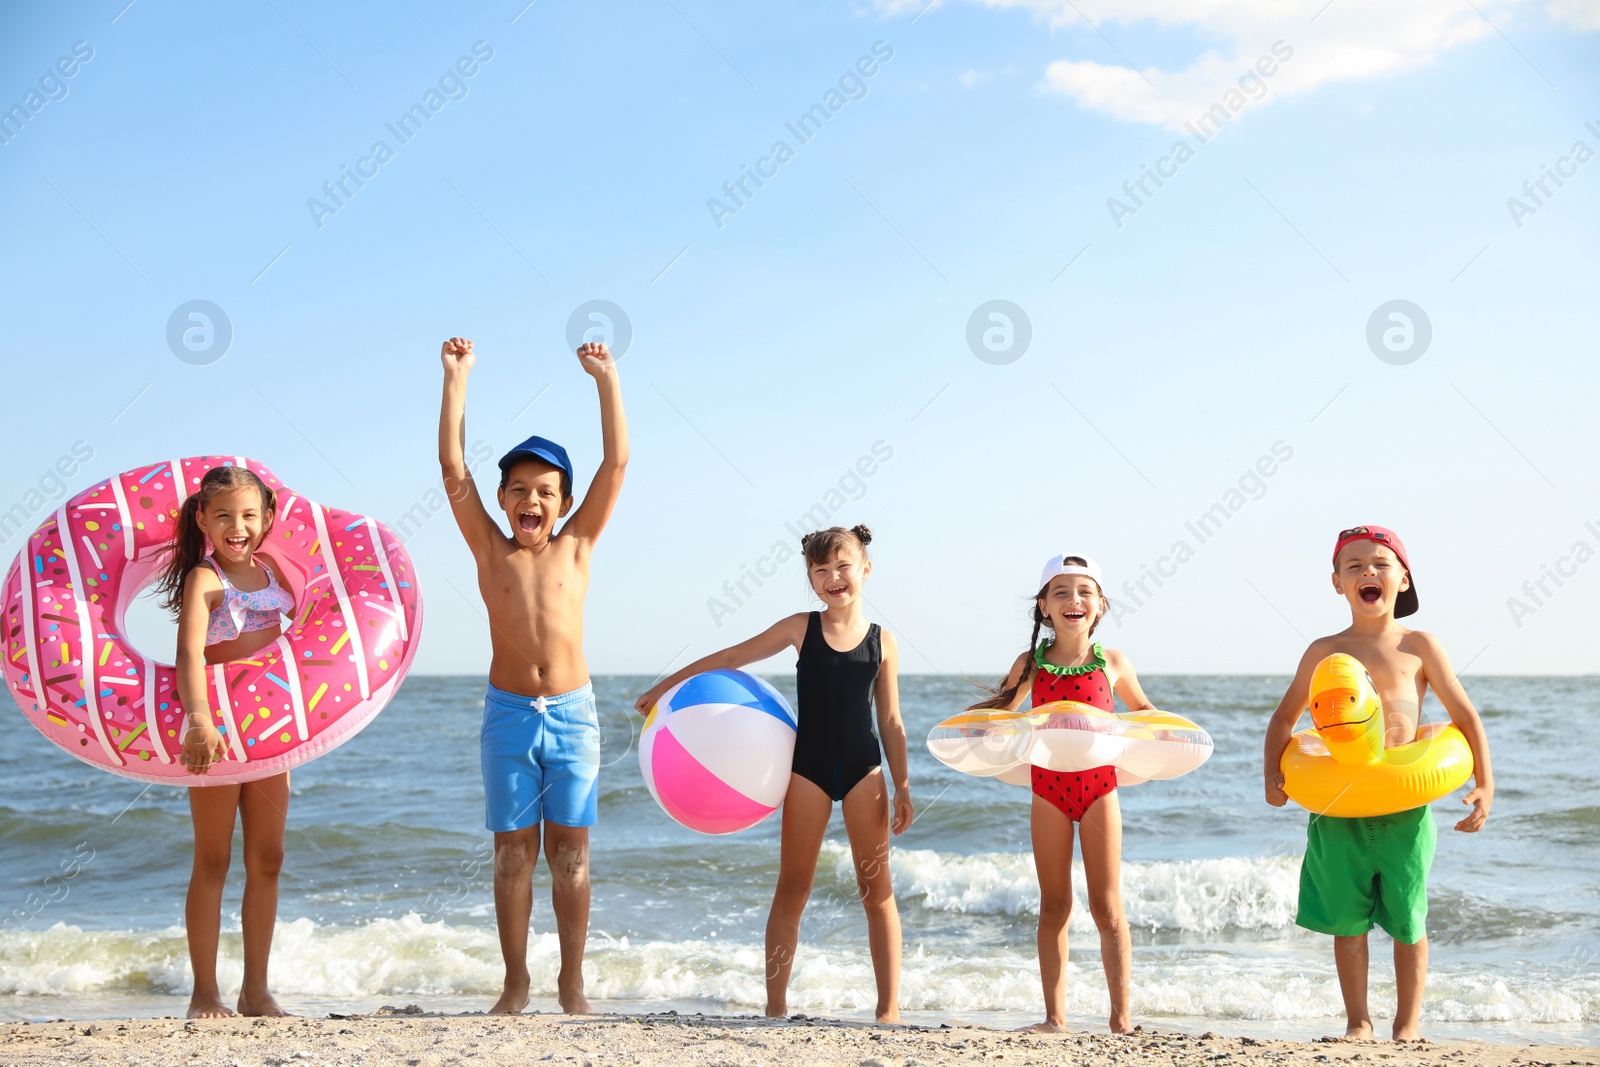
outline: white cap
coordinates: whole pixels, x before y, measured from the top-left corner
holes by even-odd
[[[1042,591],[1054,577],[1065,575],[1082,575],[1090,578],[1103,589],[1103,581],[1100,567],[1094,560],[1082,554],[1069,552],[1052,557],[1045,565],[1037,588]],[[1069,558],[1083,559],[1083,564],[1069,564],[1064,561]]]

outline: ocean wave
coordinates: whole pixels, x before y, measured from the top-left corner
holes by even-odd
[[[351,1002],[351,1010],[367,1010],[377,998],[493,997],[504,973],[492,922],[468,927],[407,917],[324,927],[304,918],[280,923],[274,941],[271,977],[279,995]],[[1135,954],[1133,1000],[1137,1015],[1250,1020],[1319,1020],[1340,1018],[1343,1009],[1330,957],[1319,962],[1195,950]],[[42,931],[0,931],[0,996],[186,995],[191,985],[183,931],[175,927],[157,931],[90,931],[60,923]],[[764,956],[760,944],[717,940],[642,941],[594,935],[587,954],[588,993],[599,1001],[658,1002],[702,1001],[732,1011],[758,1010],[764,1001]],[[1578,966],[1495,974],[1436,967],[1431,974],[1424,1018],[1447,1022],[1590,1023],[1600,1021],[1600,972]],[[956,956],[908,941],[902,976],[902,1009],[925,1012],[1032,1012],[1039,1008],[1038,974],[1032,954],[994,947]],[[791,983],[790,1009],[816,1013],[869,1011],[876,996],[867,946],[802,946]],[[1067,980],[1068,1009],[1074,1014],[1100,1018],[1109,1009],[1104,981],[1094,956],[1074,956]],[[560,949],[553,932],[530,938],[529,962],[536,991],[554,989]],[[218,972],[224,989],[236,988],[242,976],[239,936],[224,934]],[[1394,986],[1377,965],[1372,989],[1375,1013],[1393,1011]]]
[[[1298,894],[1299,856],[1275,856],[1251,858],[1222,858],[1150,863],[1123,863],[1121,877],[1122,901],[1131,927],[1142,930],[1211,933],[1230,929],[1269,930],[1293,926]],[[1030,852],[953,855],[929,850],[895,849],[891,861],[898,899],[934,911],[976,915],[1037,916],[1039,905],[1037,878]],[[1092,931],[1082,864],[1073,864],[1074,906],[1069,928],[1076,932]],[[825,869],[835,877],[849,876],[849,849],[831,841],[824,846]]]

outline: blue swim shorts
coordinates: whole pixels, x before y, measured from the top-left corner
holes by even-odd
[[[488,830],[496,832],[519,830],[547,821],[574,828],[593,826],[597,819],[598,776],[600,737],[593,687],[587,684],[577,690],[551,697],[531,697],[503,691],[491,685],[487,689],[480,744]]]

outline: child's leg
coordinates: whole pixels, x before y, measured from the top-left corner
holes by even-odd
[[[195,986],[187,1013],[188,1018],[218,1017],[235,1014],[221,1002],[216,973],[216,965],[220,926],[220,903],[231,858],[231,845],[240,793],[239,785],[218,785],[188,788],[194,834],[193,866],[185,906],[186,933]]]
[[[797,945],[799,924],[812,887],[818,855],[832,809],[832,800],[813,782],[793,774],[783,805],[779,877],[766,930],[767,990],[766,1016],[783,1017],[787,1015],[787,988]]]
[[[289,776],[287,772],[241,786],[239,800],[240,820],[242,824],[246,881],[241,909],[244,951],[244,977],[236,1008],[242,1016],[280,1016],[285,1014],[268,991],[267,979],[268,961],[276,920],[289,792]]]
[[[1131,1033],[1130,1001],[1131,939],[1120,895],[1120,861],[1122,837],[1119,796],[1115,790],[1093,803],[1084,814],[1079,833],[1079,845],[1084,863],[1089,903],[1100,937],[1102,960],[1111,1001],[1109,1027],[1113,1033]]]
[[[563,1010],[569,1014],[589,1014],[591,1009],[585,996],[582,969],[590,911],[589,835],[587,827],[572,827],[549,822],[545,823],[545,855],[552,877],[552,902],[556,920],[562,965],[558,978],[558,997]]]
[[[1420,1041],[1420,1011],[1424,992],[1428,962],[1428,939],[1424,936],[1414,944],[1406,944],[1399,941],[1394,941],[1394,960],[1397,989],[1397,1006],[1392,1035],[1395,1041]]]
[[[889,865],[889,797],[882,770],[874,770],[847,794],[841,806],[855,866],[858,890],[868,922],[870,952],[874,965],[877,989],[876,1020],[883,1023],[898,1022],[898,990],[901,960],[901,927],[892,887]]]
[[[1393,953],[1397,991],[1397,1004],[1392,1034],[1395,1041],[1420,1041],[1420,1015],[1428,962],[1428,945],[1426,937],[1427,881],[1436,845],[1437,832],[1428,806],[1369,821],[1382,834],[1378,838],[1378,898],[1373,917],[1394,940]]]
[[[1071,882],[1071,862],[1074,831],[1072,821],[1051,802],[1034,795],[1031,814],[1032,846],[1041,895],[1037,940],[1040,972],[1046,1011],[1045,1021],[1032,1029],[1054,1031],[1065,1028],[1065,967],[1068,949],[1068,923],[1072,905]]]
[[[502,995],[490,1009],[490,1014],[518,1014],[525,1007],[529,998],[530,978],[526,963],[527,942],[531,910],[531,875],[540,845],[540,826],[536,824],[519,830],[494,832],[494,897],[498,932],[505,966],[505,977]]]
[[[1334,949],[1337,973],[1347,1014],[1347,1028],[1345,1034],[1347,1040],[1371,1040],[1373,1036],[1367,1001],[1369,956],[1367,934],[1354,936],[1334,936]]]

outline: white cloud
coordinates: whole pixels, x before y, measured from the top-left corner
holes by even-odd
[[[1327,84],[1391,76],[1424,67],[1458,45],[1496,35],[1486,16],[1504,31],[1512,24],[1512,8],[1528,0],[1479,0],[1478,9],[1456,0],[1332,0],[1319,14],[1317,0],[1290,5],[1278,0],[972,0],[991,8],[1029,11],[1053,28],[1085,28],[1088,19],[1108,41],[1096,50],[1102,54],[1121,49],[1129,60],[1059,59],[1045,69],[1045,87],[1072,98],[1079,106],[1127,121],[1157,124],[1178,130],[1233,91],[1237,100],[1240,80],[1279,40],[1292,51],[1292,59],[1276,64],[1272,76],[1263,79],[1272,97],[1305,93]],[[1136,69],[1140,24],[1153,24],[1163,29],[1182,29],[1217,44],[1177,71],[1143,64]],[[1600,29],[1600,0],[1548,0],[1544,9],[1551,19],[1579,29]],[[881,8],[893,11],[913,0],[878,0]]]
[[[1600,0],[1553,0],[1546,6],[1546,11],[1553,21],[1567,24],[1576,29],[1587,31],[1600,30]]]

